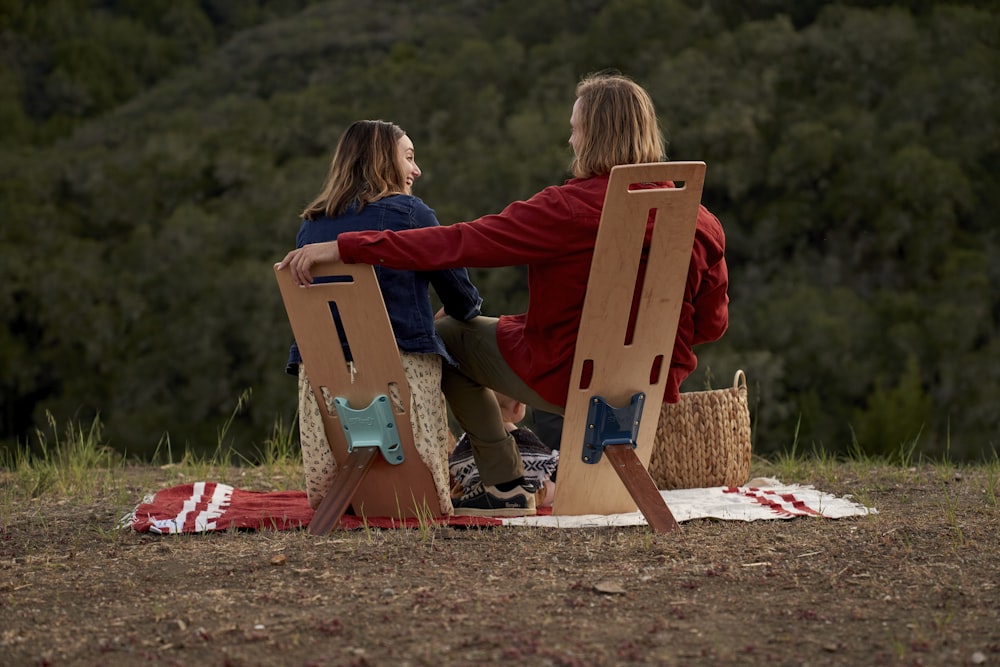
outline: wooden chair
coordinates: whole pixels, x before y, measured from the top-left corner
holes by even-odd
[[[274,269],[287,314],[323,419],[325,432],[338,469],[309,526],[310,534],[325,534],[335,527],[350,505],[358,516],[409,518],[440,515],[437,491],[431,473],[415,449],[410,417],[410,391],[382,297],[372,266],[322,262],[311,268],[315,283],[307,287],[296,286],[289,270]],[[346,356],[340,341],[345,339],[351,359]],[[333,412],[326,406],[335,404]]]
[[[704,162],[670,162],[615,167],[611,172],[584,304],[564,418],[554,515],[608,514],[641,511],[652,529],[662,533],[679,527],[648,472],[690,261],[705,172]],[[656,216],[643,280],[638,279],[648,218],[654,210]],[[676,188],[631,189],[632,185],[669,182],[675,182]],[[633,293],[640,292],[637,310],[632,314]],[[634,334],[626,339],[629,320],[635,321]]]

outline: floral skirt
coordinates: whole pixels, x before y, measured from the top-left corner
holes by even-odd
[[[401,352],[400,356],[411,394],[410,414],[415,448],[430,471],[436,488],[442,515],[449,515],[453,512],[450,495],[448,456],[455,442],[448,425],[445,400],[441,390],[441,356],[434,354],[421,354]],[[310,386],[304,365],[300,363],[298,379],[299,431],[306,482],[306,489],[310,504],[315,510],[328,488],[336,471],[336,464],[326,437],[320,410]],[[335,412],[331,396],[328,411]],[[391,400],[398,402],[398,396],[391,396]]]

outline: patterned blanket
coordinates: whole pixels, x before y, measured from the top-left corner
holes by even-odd
[[[213,482],[198,482],[163,489],[145,498],[133,511],[122,518],[121,527],[136,531],[161,534],[176,533],[199,533],[229,530],[287,530],[305,528],[314,514],[303,491],[255,492]],[[754,479],[744,486],[660,491],[678,522],[704,518],[745,521],[772,519],[788,519],[804,516],[839,518],[868,515],[877,511],[852,501],[849,497],[839,497],[819,491],[810,486],[786,485],[771,479]],[[542,508],[537,516],[496,519],[476,517],[439,517],[433,520],[442,525],[469,526],[528,525],[558,528],[574,528],[646,525],[640,512],[609,515],[553,516],[548,508]],[[340,526],[344,530],[364,527],[387,528],[416,528],[420,525],[417,519],[401,521],[386,517],[368,517],[344,516]]]

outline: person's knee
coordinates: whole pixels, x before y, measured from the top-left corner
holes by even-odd
[[[456,342],[460,339],[463,323],[450,316],[443,316],[434,322],[435,329],[444,342],[447,348],[449,342]]]
[[[435,322],[435,327],[447,350],[462,367],[470,363],[475,364],[477,359],[490,347],[486,342],[492,334],[489,325],[489,321],[479,316],[465,322],[448,316],[444,316]]]

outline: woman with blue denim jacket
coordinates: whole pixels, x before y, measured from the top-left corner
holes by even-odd
[[[297,237],[297,246],[336,240],[340,233],[351,231],[399,231],[440,225],[432,209],[411,194],[413,182],[421,175],[410,138],[395,124],[378,120],[364,120],[353,123],[343,134],[336,149],[323,189],[301,214],[302,222]],[[481,297],[464,268],[430,271],[398,270],[375,266],[375,270],[411,391],[411,416],[416,448],[433,475],[443,513],[451,512],[447,463],[451,443],[441,385],[441,358],[453,362],[434,326],[434,315],[428,288],[433,285],[447,315],[464,322],[480,314]],[[324,433],[322,419],[297,347],[293,342],[285,371],[299,376],[299,427],[309,500],[314,509],[318,505],[335,472],[336,466]]]

